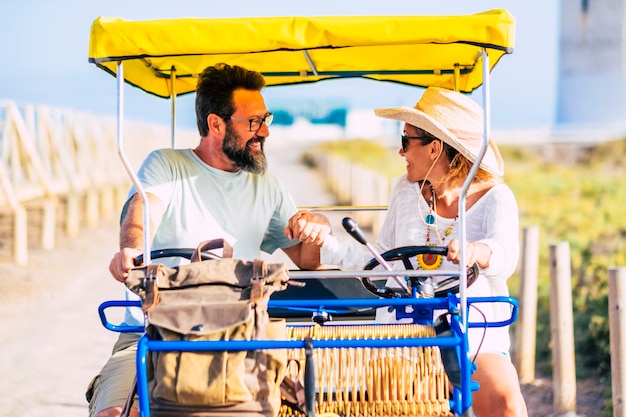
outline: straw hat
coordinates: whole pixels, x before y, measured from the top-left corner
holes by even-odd
[[[403,107],[376,109],[375,114],[380,117],[402,121],[425,131],[443,141],[454,148],[471,161],[475,161],[481,147],[484,133],[483,124],[484,120],[482,107],[467,96],[451,90],[435,87],[428,87],[414,108]],[[504,172],[504,166],[502,158],[495,142],[490,138],[487,150],[481,162],[480,167],[497,176],[501,177]]]

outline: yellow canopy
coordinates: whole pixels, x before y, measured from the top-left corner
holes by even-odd
[[[353,16],[234,18],[190,18],[144,21],[129,21],[118,18],[98,18],[92,23],[89,52],[89,61],[116,76],[118,61],[122,61],[125,81],[159,97],[172,96],[171,76],[174,70],[176,75],[175,90],[177,95],[195,92],[197,75],[207,66],[221,62],[242,66],[263,73],[269,86],[302,83],[342,77],[359,77],[420,86],[439,86],[469,93],[482,84],[482,66],[481,49],[485,48],[489,56],[491,69],[505,53],[512,53],[514,41],[514,19],[507,11],[498,9],[466,16]]]

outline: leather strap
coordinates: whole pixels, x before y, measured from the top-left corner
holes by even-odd
[[[267,275],[267,269],[265,261],[261,259],[254,259],[253,264],[253,272],[251,282],[251,287],[250,300],[252,303],[256,303],[262,299],[263,295],[266,273]]]
[[[293,408],[302,413],[306,413],[305,388],[301,381],[301,364],[299,360],[293,359],[288,359],[287,364],[288,368],[293,361],[297,366],[297,372],[295,378],[287,376],[282,381],[280,386],[281,392],[281,397],[282,401],[287,403],[293,410]]]
[[[210,251],[217,249],[223,249],[222,258],[232,258],[233,254],[233,249],[231,245],[225,240],[220,238],[221,239],[214,239],[201,242],[196,249],[196,250],[190,259],[191,262],[198,262],[202,260],[202,252]],[[213,254],[216,258],[220,258],[218,255]]]
[[[134,398],[137,393],[137,379],[136,375],[135,375],[131,389],[126,399],[122,410],[120,414],[120,417],[128,417],[134,401]]]
[[[143,285],[145,292],[145,296],[142,300],[142,311],[147,312],[155,306],[159,301],[159,295],[158,282],[159,270],[162,266],[162,264],[151,264],[145,267],[146,271],[144,280]]]

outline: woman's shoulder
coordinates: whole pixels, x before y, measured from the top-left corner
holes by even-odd
[[[489,189],[486,195],[491,194],[495,196],[499,196],[504,195],[514,197],[514,195],[512,191],[509,186],[505,183],[498,183]]]
[[[504,202],[508,204],[516,204],[516,199],[514,193],[506,183],[499,183],[491,187],[487,191],[478,201],[483,203]]]

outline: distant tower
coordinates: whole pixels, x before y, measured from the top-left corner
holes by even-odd
[[[560,58],[556,118],[557,125],[562,124],[572,125],[577,124],[596,125],[603,128],[623,130],[626,124],[626,27],[625,2],[621,0],[561,0]]]

